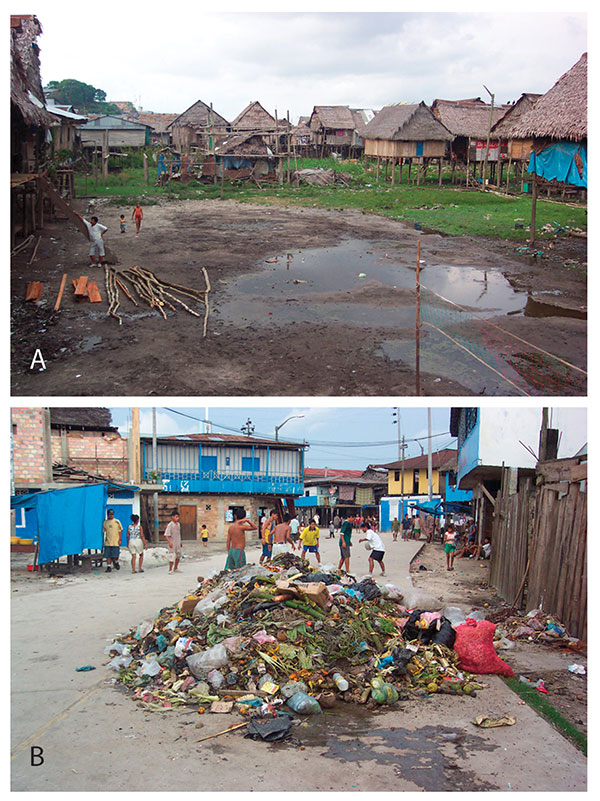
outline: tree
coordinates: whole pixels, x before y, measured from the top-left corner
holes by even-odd
[[[51,81],[47,84],[46,91],[52,91],[57,103],[74,106],[78,111],[85,112],[96,112],[104,110],[103,105],[106,100],[106,92],[91,85],[74,79],[65,79],[61,81]]]

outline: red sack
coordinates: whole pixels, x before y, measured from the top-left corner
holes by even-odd
[[[515,674],[511,667],[498,656],[493,646],[493,636],[497,626],[488,620],[478,621],[468,619],[464,623],[456,627],[456,638],[454,649],[459,657],[459,667],[471,673],[478,674],[496,674],[511,677]]]

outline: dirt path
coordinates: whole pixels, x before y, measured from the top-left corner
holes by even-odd
[[[422,283],[432,282],[439,292],[523,339],[585,369],[586,365],[586,285],[583,273],[563,266],[568,257],[585,259],[585,243],[579,240],[558,241],[550,259],[529,262],[516,254],[514,242],[493,244],[465,237],[445,237],[377,216],[350,211],[252,206],[229,201],[182,201],[147,207],[139,238],[129,220],[127,234],[119,234],[118,215],[132,211],[108,204],[95,207],[101,222],[108,225],[107,243],[119,256],[121,269],[139,265],[168,280],[204,288],[201,267],[207,267],[212,287],[208,336],[202,339],[202,321],[181,310],[163,319],[158,312],[122,301],[123,324],[108,316],[103,271],[88,266],[87,243],[70,223],[53,221],[44,229],[35,262],[28,266],[29,250],[12,259],[12,392],[18,395],[407,395],[415,394],[414,347],[416,238],[421,239]],[[515,388],[431,329],[424,329],[421,365],[423,391],[427,395],[515,394]],[[538,364],[531,347],[513,339],[500,371],[529,380],[534,373],[543,373],[543,382],[530,390],[535,394],[582,394],[585,378],[561,375],[556,365]],[[83,274],[98,279],[103,303],[77,303],[71,290],[71,280]],[[25,287],[29,280],[44,281],[44,294],[39,304],[24,303]],[[53,308],[63,271],[69,274],[60,312]],[[478,333],[473,348],[491,340],[489,333]],[[38,347],[46,364],[30,368]],[[537,306],[522,314],[529,295],[535,295]],[[442,327],[447,325],[450,305],[442,303]],[[441,311],[425,293],[435,320]],[[506,342],[493,342],[494,349],[506,351]]]

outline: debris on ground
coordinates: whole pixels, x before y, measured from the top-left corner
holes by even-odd
[[[506,639],[510,641],[519,640],[532,641],[578,652],[585,652],[588,648],[585,642],[575,637],[570,636],[565,626],[554,616],[546,613],[540,609],[534,609],[524,615],[516,612],[509,607],[487,615],[487,619],[497,624],[495,635],[496,640]]]
[[[104,649],[112,657],[107,666],[119,672],[119,681],[132,690],[138,703],[146,710],[165,711],[181,706],[196,707],[198,713],[235,711],[246,717],[280,718],[290,716],[282,707],[301,715],[318,714],[342,701],[364,704],[371,709],[439,692],[474,696],[483,686],[459,666],[459,656],[453,649],[454,631],[449,621],[438,613],[405,609],[401,592],[392,585],[378,585],[370,576],[359,580],[341,571],[316,570],[300,557],[285,553],[266,565],[247,565],[203,580],[197,590],[173,606],[162,609],[154,621],[144,621]]]
[[[292,171],[292,180],[298,184],[303,183],[312,185],[325,186],[339,184],[347,187],[352,182],[352,174],[331,169],[317,168],[308,168]]]
[[[493,718],[482,715],[475,718],[472,722],[475,725],[482,728],[488,728],[514,725],[516,722],[516,718],[511,715],[507,715],[497,718]]]

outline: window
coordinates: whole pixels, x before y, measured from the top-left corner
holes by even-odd
[[[396,482],[400,481],[400,471],[398,470],[394,472],[394,481]]]
[[[201,468],[202,472],[217,472],[217,456],[201,456]]]
[[[259,472],[260,468],[260,457],[242,457],[242,471],[249,472]]]

